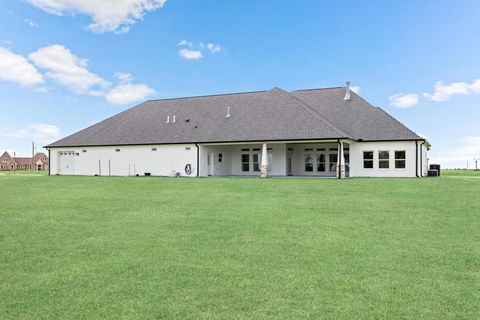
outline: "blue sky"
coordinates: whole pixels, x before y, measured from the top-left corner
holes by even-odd
[[[0,148],[28,156],[32,139],[41,145],[79,130],[147,99],[271,89],[276,86],[290,90],[344,85],[347,79],[360,89],[360,95],[373,104],[383,108],[417,133],[426,136],[432,144],[430,159],[449,167],[465,166],[468,159],[480,156],[480,79],[480,1],[268,1],[104,0],[31,0],[19,1],[7,0],[0,2]]]

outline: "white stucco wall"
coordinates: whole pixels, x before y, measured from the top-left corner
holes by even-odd
[[[176,171],[180,172],[182,176],[187,176],[185,172],[185,165],[190,164],[192,168],[192,172],[191,177],[196,176],[197,165],[196,146],[191,144],[186,145],[162,145],[128,146],[90,147],[62,148],[50,148],[50,175],[60,174],[83,175],[99,175],[101,170],[101,176],[125,176],[138,174],[143,175],[147,172],[155,176],[168,176],[172,171]],[[59,152],[74,152],[74,168],[71,172],[65,173],[59,172]],[[158,151],[151,151],[155,147]],[[117,153],[115,149],[121,149]]]
[[[163,145],[61,148],[50,148],[50,171],[52,175],[59,174],[116,176],[143,175],[147,172],[155,176],[168,176],[174,171],[180,172],[182,176],[187,176],[185,172],[185,165],[190,164],[192,168],[191,177],[195,177],[197,173],[197,147],[193,144]],[[351,142],[344,144],[349,150],[344,152],[350,156],[350,177],[416,177],[416,145],[414,141],[393,141],[388,142]],[[327,171],[323,173],[316,172],[316,153],[318,148],[325,148],[321,152],[327,154],[337,154],[338,143],[303,143],[299,144],[289,143],[267,143],[272,161],[269,172],[270,176],[287,176],[287,170],[288,152],[292,153],[292,175],[335,176],[334,169],[329,172],[328,155],[326,161]],[[250,155],[250,172],[242,172],[241,157],[242,149],[249,149],[249,155],[262,152],[252,150],[261,148],[262,144],[236,144],[234,145],[199,145],[199,176],[209,176],[209,170],[207,162],[208,154],[212,153],[214,176],[239,175],[259,176],[259,172],[253,171],[253,157]],[[59,152],[74,152],[73,165],[69,172],[59,172]],[[419,155],[418,160],[418,173],[422,172],[426,177],[428,168],[427,157],[428,159],[427,146],[418,144]],[[406,169],[395,169],[394,151],[406,151]],[[314,156],[314,172],[306,172],[304,163],[305,149],[311,149]],[[389,169],[380,169],[378,165],[378,151],[390,151]],[[374,151],[373,169],[363,169],[363,151]],[[219,154],[222,154],[222,162],[219,161]],[[420,163],[420,153],[424,162]],[[151,151],[154,147],[158,151]]]
[[[214,176],[231,175],[259,176],[260,172],[253,171],[253,154],[257,153],[261,154],[261,150],[253,151],[253,149],[261,149],[263,144],[236,144],[234,145],[199,145],[200,151],[200,176],[209,176],[208,159],[208,154],[213,153]],[[271,154],[272,163],[269,163],[269,174],[273,176],[282,176],[286,175],[286,144],[267,144],[269,149],[267,154]],[[246,172],[242,171],[241,156],[244,152],[250,154],[250,171]],[[218,161],[220,152],[223,158],[221,163]],[[249,149],[249,151],[242,151],[242,149]]]
[[[267,144],[268,149],[268,154],[271,154],[272,163],[269,163],[269,175],[276,176],[286,176],[286,144]],[[261,149],[263,144],[257,144],[253,145],[238,145],[232,146],[232,175],[250,175],[259,176],[260,172],[253,171],[253,165],[252,156],[250,156],[250,172],[242,172],[241,157],[241,153],[247,153],[241,150],[244,149],[250,149],[250,154],[257,153],[261,154],[261,150],[259,151],[252,151],[252,149]]]
[[[387,142],[354,142],[350,143],[350,177],[416,177],[416,145],[415,141],[389,141]],[[395,169],[395,151],[406,151],[406,164],[405,169]],[[378,151],[389,151],[390,153],[388,169],[379,168],[378,157]],[[363,168],[363,151],[373,151],[374,154],[373,169],[367,169]],[[427,156],[425,151],[424,160]]]
[[[213,160],[213,176],[231,175],[231,165],[232,161],[231,156],[231,146],[211,146],[199,145],[199,151],[200,155],[199,162],[200,172],[200,176],[209,176],[208,167],[208,153],[213,154],[212,160]],[[222,156],[222,160],[220,163],[219,157],[220,153]]]

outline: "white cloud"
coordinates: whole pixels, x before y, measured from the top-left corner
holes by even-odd
[[[30,27],[34,27],[35,28],[39,27],[39,24],[29,19],[24,19],[24,22],[30,26]]]
[[[182,58],[190,60],[197,60],[203,58],[202,52],[198,50],[192,50],[184,48],[185,49],[180,49],[178,53]]]
[[[117,72],[114,76],[116,77],[119,82],[123,83],[127,82],[131,82],[133,80],[133,76],[129,73]]]
[[[420,95],[411,93],[409,94],[399,93],[389,97],[390,103],[390,105],[400,108],[409,108],[414,106],[418,104],[419,100],[419,96]]]
[[[468,160],[471,164],[474,158],[480,158],[480,136],[467,136],[460,140],[459,146],[451,149],[447,152],[439,156],[430,158],[430,163],[439,163],[446,167],[465,167]]]
[[[181,40],[178,44],[180,46],[184,46],[193,47],[193,43],[189,41],[185,40]]]
[[[38,67],[47,70],[46,75],[50,78],[65,86],[76,93],[85,93],[94,87],[105,87],[109,85],[103,78],[91,72],[87,69],[88,61],[85,59],[80,59],[73,54],[70,50],[62,45],[55,44],[47,47],[41,48],[29,55],[29,59]]]
[[[218,44],[208,43],[207,46],[208,50],[209,49],[211,53],[216,53],[221,51],[221,46]]]
[[[138,84],[132,83],[133,79],[132,73],[118,72],[114,75],[118,82],[116,86],[112,88],[112,84],[106,81],[101,77],[89,71],[87,68],[88,61],[84,59],[80,59],[76,56],[67,48],[61,45],[53,45],[47,47],[41,48],[29,55],[29,59],[38,67],[46,70],[46,76],[52,79],[77,94],[86,94],[97,97],[103,97],[109,102],[115,104],[125,104],[144,99],[146,97],[155,93],[155,90],[142,83]],[[0,47],[0,79],[17,83],[23,86],[34,86],[33,89],[38,92],[44,93],[48,92],[47,88],[38,86],[44,83],[44,78],[37,70],[27,59],[20,55],[16,54],[5,48]]]
[[[359,94],[361,90],[362,89],[358,86],[350,86],[350,90],[357,94]]]
[[[155,93],[155,90],[151,88],[144,84],[121,83],[107,92],[105,99],[109,102],[113,104],[126,104],[137,101],[142,100],[146,97]]]
[[[41,142],[47,142],[55,140],[60,138],[60,128],[56,126],[42,123],[32,123],[27,125],[23,127],[17,128],[4,129],[0,131],[0,136],[17,139],[27,139],[36,141]]]
[[[197,45],[192,42],[184,39],[178,43],[179,46],[188,47],[182,49],[178,51],[180,57],[190,60],[194,60],[203,58],[203,53],[206,51],[212,54],[219,53],[222,49],[221,45],[219,44],[199,42]]]
[[[434,91],[432,94],[428,93],[424,93],[423,96],[433,101],[440,102],[449,100],[453,96],[457,95],[461,95],[480,94],[480,79],[475,79],[472,83],[462,82],[455,82],[445,85],[443,81],[437,81],[434,86]]]
[[[112,32],[124,33],[129,31],[129,26],[142,19],[147,12],[152,12],[164,6],[166,0],[27,0],[33,5],[49,13],[57,15],[70,15],[81,14],[89,16],[93,22],[87,26],[91,31],[99,33]]]
[[[22,86],[33,86],[45,83],[43,77],[38,71],[38,70],[21,55],[16,54],[6,48],[0,47],[0,80],[8,81],[16,83]]]

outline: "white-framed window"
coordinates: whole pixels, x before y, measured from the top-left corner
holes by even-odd
[[[313,158],[312,153],[309,152],[304,154],[304,171],[307,172],[313,172]]]
[[[389,164],[390,152],[388,151],[378,151],[378,167],[381,169],[387,169],[389,168]]]
[[[329,171],[332,172],[336,171],[336,168],[338,160],[338,154],[330,154],[329,157]]]
[[[324,153],[320,153],[318,154],[317,155],[317,172],[325,172],[326,168],[326,162],[325,164],[326,157]],[[316,150],[320,150],[322,149],[318,149]]]
[[[262,159],[261,148],[255,148],[251,149],[242,149],[241,158],[242,172],[260,172],[261,163]],[[267,153],[268,164],[268,171],[271,171],[272,166],[273,162],[273,157],[272,153]],[[267,152],[273,149],[268,147]]]
[[[241,154],[241,158],[242,172],[249,172],[250,170],[250,154],[248,153],[249,154],[243,153],[245,154]]]
[[[406,151],[402,151],[395,151],[395,168],[398,169],[405,169],[406,167]]]
[[[259,172],[260,170],[260,164],[261,154],[257,153],[255,153],[251,156],[253,156],[253,171],[255,172]]]
[[[374,152],[372,151],[363,151],[363,168],[366,169],[373,169],[374,156]]]

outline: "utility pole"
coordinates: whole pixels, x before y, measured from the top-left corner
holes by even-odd
[[[32,142],[32,160],[31,160],[32,162],[31,166],[31,170],[34,170],[34,155],[35,145],[33,140]]]
[[[478,162],[480,159],[480,158],[475,158],[473,159],[475,162],[475,171],[478,171]]]

